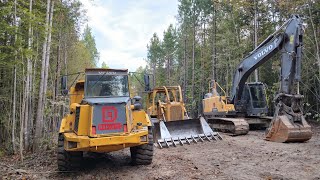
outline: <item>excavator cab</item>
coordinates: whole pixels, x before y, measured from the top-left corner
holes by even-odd
[[[266,89],[264,84],[260,82],[251,82],[245,84],[243,93],[240,100],[235,104],[235,109],[236,107],[237,112],[243,112],[245,116],[253,117],[257,117],[266,116],[268,112],[268,110],[266,98]]]

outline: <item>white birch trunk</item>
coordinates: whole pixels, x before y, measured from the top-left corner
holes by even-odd
[[[39,138],[41,137],[43,125],[43,104],[44,84],[44,79],[45,73],[44,73],[46,62],[47,47],[48,33],[49,22],[50,4],[50,0],[47,0],[47,5],[45,31],[45,39],[43,45],[41,73],[39,90],[39,94],[37,110],[36,121],[35,134],[34,138],[33,149],[37,151],[37,148],[39,144]]]
[[[43,103],[44,109],[46,106],[46,93],[47,89],[48,75],[49,68],[50,54],[51,40],[51,36],[53,16],[54,5],[54,1],[52,1],[51,4],[50,16],[49,21],[49,26],[48,37],[46,53],[46,57],[45,70],[44,80],[43,97]],[[44,127],[45,129],[48,127]]]
[[[27,67],[25,91],[26,91],[25,98],[25,105],[24,124],[24,141],[25,149],[29,149],[29,127],[30,115],[29,113],[30,109],[29,109],[31,101],[30,102],[31,98],[30,92],[31,90],[31,84],[32,68],[32,64],[30,55],[28,55],[27,58]],[[28,49],[31,50],[32,41],[31,18],[30,16],[30,20],[28,32]],[[30,14],[32,14],[32,0],[30,0],[29,9]]]
[[[14,84],[13,95],[13,99],[12,116],[12,142],[13,152],[16,153],[15,140],[15,132],[16,126],[15,128],[16,122],[16,88],[16,79],[17,81],[16,74],[16,64],[14,67]],[[14,21],[16,27],[16,4],[17,4],[16,0],[14,2]],[[16,43],[17,35],[17,28],[15,31],[15,41]],[[16,60],[17,52],[15,52],[15,62]]]

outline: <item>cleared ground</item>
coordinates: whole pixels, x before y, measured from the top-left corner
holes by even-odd
[[[244,136],[232,137],[222,134],[224,140],[216,142],[208,142],[182,146],[166,149],[156,149],[153,164],[148,166],[132,166],[130,163],[130,155],[128,150],[111,153],[98,157],[86,156],[84,163],[83,170],[77,173],[73,172],[61,174],[57,172],[56,159],[55,151],[53,150],[27,156],[23,163],[17,162],[16,156],[2,158],[0,162],[0,176],[4,179],[31,178],[29,179],[320,179],[320,127],[313,128],[314,135],[311,140],[305,143],[274,143],[263,140],[264,131],[250,131],[248,135]]]

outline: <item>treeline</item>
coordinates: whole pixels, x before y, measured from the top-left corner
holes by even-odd
[[[4,0],[0,2],[0,155],[4,152],[15,153],[19,152],[22,159],[24,151],[36,151],[50,146],[56,133],[65,108],[69,106],[60,95],[60,76],[63,74],[71,74],[77,72],[82,71],[87,67],[95,67],[99,55],[97,51],[94,38],[89,27],[85,26],[83,34],[79,33],[86,20],[85,12],[82,8],[82,3],[78,0],[63,0],[59,1],[55,0],[40,1],[30,0]]]
[[[320,63],[319,52],[320,24],[320,1],[312,0],[287,0],[283,1],[273,0],[239,0],[235,1],[223,0],[179,0],[176,27],[170,25],[164,32],[161,39],[158,34],[154,33],[147,46],[147,67],[139,69],[140,73],[146,71],[153,74],[155,78],[155,84],[158,86],[169,85],[181,85],[183,89],[185,101],[187,102],[189,111],[196,117],[201,111],[201,100],[206,92],[208,92],[208,83],[210,79],[214,79],[218,82],[229,92],[232,85],[232,80],[235,69],[241,60],[260,43],[284,23],[293,14],[298,14],[302,16],[307,26],[304,36],[304,46],[302,76],[302,83],[300,83],[300,91],[305,97],[305,111],[309,118],[319,118],[320,84]],[[272,102],[273,97],[279,86],[280,55],[278,55],[258,69],[258,80],[267,84],[268,88],[267,92],[270,110],[273,107]],[[248,81],[256,81],[253,74]]]

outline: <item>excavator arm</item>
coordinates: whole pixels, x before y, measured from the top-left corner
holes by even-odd
[[[281,74],[280,72],[281,83],[279,92],[275,97],[276,107],[275,114],[266,134],[266,139],[271,141],[286,142],[306,141],[310,139],[312,135],[311,128],[304,119],[301,103],[303,96],[299,94],[299,82],[301,79],[301,65],[303,38],[303,27],[301,18],[297,15],[292,15],[292,17],[277,31],[271,35],[246,57],[238,66],[233,79],[233,85],[231,91],[232,102],[234,103],[236,108],[243,105],[241,99],[245,84],[248,78],[253,71],[269,60],[279,51],[281,51]],[[284,28],[284,32],[279,32],[283,30]]]
[[[245,83],[253,71],[266,62],[279,51],[281,45],[284,39],[284,36],[281,32],[280,34],[269,36],[262,46],[258,47],[247,56],[238,66],[233,79],[233,85],[231,90],[232,98],[232,102],[235,103],[241,99],[242,93],[244,89]]]

